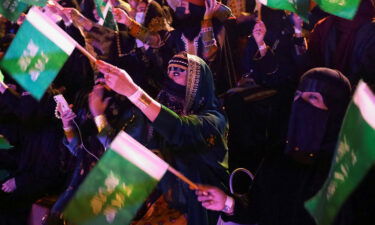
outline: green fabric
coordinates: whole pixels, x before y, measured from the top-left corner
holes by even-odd
[[[154,179],[127,160],[109,148],[103,156],[94,169],[90,173],[80,187],[73,198],[68,205],[63,214],[67,220],[79,225],[107,225],[105,224],[120,225],[129,224],[146,198],[147,198],[154,188],[158,181]]]
[[[11,21],[15,21],[18,19],[22,12],[23,12],[27,9],[28,5],[18,0],[2,0],[0,4],[0,14],[2,15]]]
[[[0,136],[0,149],[9,149],[13,147],[14,146],[10,145],[8,141],[1,135]]]
[[[310,0],[297,0],[293,1],[285,0],[260,0],[261,3],[267,6],[275,9],[279,9],[288,10],[288,11],[297,13],[302,18],[306,21],[308,20],[308,16],[310,4]]]
[[[0,69],[0,82],[4,82],[4,76],[2,72],[1,71]]]
[[[47,2],[47,0],[20,0],[20,1],[30,5],[43,6],[45,6]]]
[[[104,19],[104,23],[103,26],[107,27],[113,30],[118,30],[117,24],[115,20],[113,15],[111,7],[110,9],[109,9],[107,14],[106,15],[102,14],[104,13],[103,11],[107,3],[102,0],[94,0],[95,4],[98,15],[100,18]]]
[[[69,56],[54,43],[46,37],[39,31],[28,21],[26,20],[20,28],[15,38],[8,49],[4,57],[0,63],[0,66],[5,70],[27,91],[39,101],[48,87],[54,79],[62,67]]]
[[[103,26],[107,27],[113,30],[117,30],[118,32],[118,27],[113,15],[113,14],[111,10],[112,9],[110,9],[106,16],[106,18],[105,18]]]
[[[187,115],[179,115],[163,105],[157,117],[152,124],[155,132],[154,137],[159,145],[157,147],[168,163],[173,167],[195,183],[203,183],[225,189],[228,182],[228,174],[223,164],[227,150],[226,140],[227,122],[225,115],[221,110],[220,104],[216,96],[212,74],[207,64],[200,58],[196,56],[188,55],[189,68],[187,77],[186,98],[191,103],[187,109]],[[189,187],[173,177],[166,177],[160,184],[162,191],[172,190],[171,197],[173,203],[182,207],[187,213],[188,224],[208,225],[217,223],[217,212],[206,210],[201,205],[196,199],[195,193],[189,189]]]
[[[305,203],[305,205],[308,210],[315,219],[318,225],[327,225],[331,224],[342,205],[354,189],[355,189],[371,167],[375,162],[375,147],[374,143],[375,137],[375,129],[370,126],[363,118],[357,106],[353,103],[349,106],[342,128],[336,154],[330,174],[323,187],[314,197]]]
[[[360,0],[339,0],[335,1],[325,0],[314,0],[321,9],[329,13],[343,18],[350,19],[354,17],[359,5]],[[260,0],[261,3],[275,9],[281,9],[286,10],[297,13],[300,16],[305,20],[307,20],[310,6],[310,0],[296,0],[292,1],[288,0]]]
[[[94,0],[97,12],[99,17],[103,19],[104,19],[103,11],[102,11],[104,8],[106,3],[102,0]]]
[[[344,18],[349,19],[353,19],[357,11],[360,1],[361,0],[339,0],[335,1],[325,0],[314,0],[319,6],[321,9],[331,14]]]

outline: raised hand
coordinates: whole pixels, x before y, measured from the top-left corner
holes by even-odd
[[[65,8],[61,11],[68,17],[68,19],[72,20],[75,26],[82,27],[87,31],[90,31],[92,28],[94,26],[92,21],[82,15],[77,9],[73,8]]]
[[[71,109],[71,105],[70,108],[67,110],[63,110],[63,108],[60,102],[58,102],[57,105],[57,110],[61,118],[63,125],[64,128],[67,128],[72,126],[72,122],[76,116],[76,115]]]
[[[302,18],[298,15],[296,13],[292,13],[292,17],[294,28],[299,30],[300,31],[302,30],[303,22]]]
[[[113,8],[113,15],[115,20],[119,23],[123,24],[127,26],[130,26],[131,24],[131,19],[127,13],[123,10],[118,8]]]
[[[7,193],[10,193],[16,190],[16,185],[15,178],[12,178],[3,183],[2,188],[3,191]]]
[[[100,84],[96,84],[98,85],[95,85],[92,91],[89,95],[88,101],[89,103],[89,107],[91,112],[94,117],[100,115],[104,114],[104,112],[108,105],[108,103],[110,99],[109,97],[104,99],[103,98],[104,91],[105,89],[104,85]]]
[[[220,4],[215,0],[205,0],[205,6],[206,10],[205,8],[204,20],[207,20],[212,19],[215,12],[220,6]]]
[[[253,29],[252,34],[258,46],[262,46],[264,43],[264,38],[267,30],[265,25],[262,20],[257,20],[257,21]]]
[[[114,91],[120,94],[128,97],[129,96],[136,92],[138,88],[137,86],[127,72],[119,68],[98,59],[97,63],[97,67],[104,75],[106,84]]]

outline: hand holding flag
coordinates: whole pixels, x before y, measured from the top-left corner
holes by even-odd
[[[304,204],[319,225],[328,225],[332,223],[342,204],[344,203],[351,193],[359,184],[368,171],[375,163],[375,148],[374,144],[375,136],[375,95],[367,85],[361,80],[353,97],[353,102],[349,105],[340,133],[339,141],[329,176],[322,188],[314,197]]]
[[[104,225],[109,224],[116,225],[129,224],[137,212],[139,208],[152,191],[158,182],[168,170],[188,182],[190,186],[197,188],[197,186],[181,174],[174,170],[165,162],[153,153],[123,131],[117,135],[110,147],[102,157],[96,166],[90,173],[80,187],[73,198],[68,205],[63,214],[70,221],[80,225]]]
[[[4,57],[0,63],[0,66],[5,70],[26,90],[30,92],[32,96],[39,100],[43,95],[45,91],[53,80],[69,56],[76,47],[92,61],[96,63],[96,59],[91,55],[81,46],[58,26],[47,17],[37,8],[33,7],[29,11],[24,22],[20,28],[15,38],[8,49]]]

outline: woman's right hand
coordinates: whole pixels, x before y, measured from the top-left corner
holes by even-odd
[[[255,24],[253,29],[252,34],[258,46],[260,46],[264,44],[264,38],[267,31],[265,24],[261,20],[257,20],[256,24]]]
[[[93,22],[81,14],[77,9],[73,8],[65,8],[61,11],[68,17],[68,19],[72,20],[75,26],[82,27],[87,31],[90,31],[94,25]]]
[[[104,74],[106,85],[107,83],[108,87],[119,94],[123,95],[127,97],[133,94],[137,91],[137,87],[130,76],[127,72],[117,67],[105,62],[101,60],[98,60],[96,64],[100,72]]]
[[[197,200],[201,203],[204,208],[215,211],[221,211],[224,209],[227,196],[222,190],[218,188],[213,186],[203,185],[199,185],[199,189],[195,192],[197,196]]]
[[[70,105],[70,108],[67,110],[63,110],[61,103],[57,103],[57,110],[60,115],[63,125],[64,128],[67,128],[72,126],[72,122],[76,116],[76,115],[72,110]]]
[[[113,8],[113,15],[115,20],[119,23],[126,25],[128,28],[131,24],[131,19],[127,13],[123,10],[119,8]]]

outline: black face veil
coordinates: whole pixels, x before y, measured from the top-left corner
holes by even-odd
[[[295,159],[303,163],[312,163],[321,153],[328,154],[332,154],[335,146],[343,117],[350,98],[351,89],[349,81],[338,71],[325,68],[316,68],[306,72],[302,77],[297,91],[304,92],[317,92],[321,94],[324,102],[329,110],[323,110],[315,107],[301,98],[298,98],[293,104],[289,123],[287,141],[285,152],[290,155]]]

